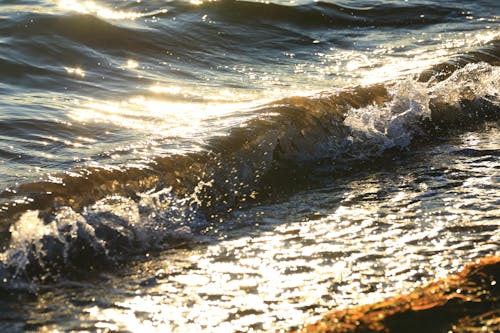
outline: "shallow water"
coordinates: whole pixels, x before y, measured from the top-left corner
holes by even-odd
[[[417,286],[459,269],[465,263],[485,255],[498,254],[499,232],[499,192],[498,147],[500,128],[494,124],[486,124],[475,130],[447,138],[438,144],[426,145],[345,177],[324,177],[320,183],[315,183],[284,198],[234,213],[225,219],[226,228],[209,233],[194,243],[174,249],[152,253],[147,258],[141,257],[111,271],[107,270],[84,280],[65,280],[42,288],[38,296],[11,296],[3,303],[4,329],[16,327],[35,331],[53,329],[66,331],[102,328],[114,331],[201,331],[206,332],[262,330],[270,331],[302,325],[328,309],[372,302],[412,290]]]
[[[1,329],[8,331],[76,330],[190,332],[272,331],[300,326],[329,309],[370,302],[401,293],[446,274],[481,256],[499,253],[500,51],[499,32],[500,7],[496,1],[414,1],[269,2],[222,1],[193,3],[178,1],[7,1],[0,5],[0,222]]]

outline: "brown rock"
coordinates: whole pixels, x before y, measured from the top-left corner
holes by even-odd
[[[397,296],[377,303],[329,312],[320,320],[298,331],[302,333],[325,332],[339,333],[354,332],[403,332],[407,333],[416,332],[434,333],[494,332],[500,332],[500,293],[498,285],[500,278],[500,256],[491,256],[466,265],[464,269],[458,273],[436,281],[409,294]]]

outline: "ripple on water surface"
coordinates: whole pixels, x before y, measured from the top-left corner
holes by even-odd
[[[412,290],[416,286],[457,270],[466,263],[484,255],[498,254],[499,232],[498,149],[499,127],[487,125],[484,130],[464,134],[444,144],[413,151],[400,158],[392,158],[392,165],[380,165],[341,179],[330,179],[322,186],[299,192],[284,201],[240,211],[224,222],[228,227],[220,237],[216,231],[200,244],[171,250],[127,266],[115,273],[107,273],[103,282],[96,285],[92,282],[64,284],[42,293],[36,303],[20,305],[29,312],[29,320],[35,328],[80,329],[84,327],[97,327],[113,329],[189,332],[247,331],[251,329],[273,330],[299,325],[330,309],[375,301]]]

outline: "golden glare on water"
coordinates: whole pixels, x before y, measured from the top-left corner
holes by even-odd
[[[68,10],[78,12],[84,14],[94,14],[101,17],[108,19],[113,19],[117,20],[124,19],[136,19],[142,16],[142,14],[137,12],[129,11],[117,11],[98,4],[93,1],[64,0],[59,3],[59,7]]]
[[[384,61],[380,63],[374,60],[363,62],[356,59],[349,61],[346,66],[349,71],[358,70],[365,65],[366,69],[360,82],[364,85],[369,85],[383,81],[392,80],[409,75],[417,74],[430,67],[462,53],[464,49],[480,46],[485,43],[499,38],[500,32],[493,30],[472,34],[467,34],[458,38],[449,37],[444,35],[438,35],[439,39],[444,41],[434,47],[422,49],[417,49],[407,52],[404,57],[398,56],[392,56],[398,48],[403,48],[407,45],[424,42],[425,39],[420,39],[413,37],[399,45],[387,45],[377,48],[373,53],[377,58]]]
[[[140,64],[136,61],[132,59],[128,59],[130,60],[127,60],[126,67],[128,69],[136,69],[139,65]]]
[[[247,331],[275,331],[314,320],[322,313],[333,307],[339,308],[354,304],[364,304],[378,301],[426,282],[425,278],[415,282],[417,276],[430,277],[449,271],[449,266],[456,267],[461,264],[448,253],[456,251],[447,247],[455,235],[460,245],[468,245],[468,239],[452,234],[443,237],[451,221],[440,221],[431,225],[422,220],[417,223],[401,216],[387,217],[384,223],[380,223],[381,207],[359,198],[378,193],[384,189],[380,180],[375,178],[350,184],[338,207],[317,220],[299,221],[292,217],[287,223],[279,222],[272,230],[208,245],[198,250],[180,249],[153,264],[147,263],[137,269],[137,279],[155,280],[151,285],[137,285],[136,289],[128,290],[128,295],[107,308],[92,306],[86,310],[92,320],[97,321],[95,328],[106,327],[116,330],[160,332],[224,332]],[[412,217],[424,204],[416,200],[420,192],[401,191],[390,194],[390,208],[400,207],[402,216]],[[290,205],[285,204],[286,213],[292,216],[299,211],[302,201],[321,200],[316,193],[303,193],[291,199]],[[427,241],[432,243],[432,257],[425,259]],[[276,224],[263,214],[263,223]]]
[[[219,0],[204,0],[206,1],[200,0],[188,0],[190,4],[197,6],[202,5],[205,3],[213,2],[217,2]]]
[[[69,112],[69,117],[73,120],[84,123],[90,122],[111,124],[118,127],[131,129],[141,132],[168,137],[183,137],[191,138],[206,135],[207,130],[212,134],[225,134],[223,130],[236,125],[256,115],[251,110],[256,105],[256,101],[232,101],[236,96],[229,91],[222,91],[217,95],[205,97],[199,101],[191,101],[192,96],[183,92],[182,88],[174,86],[166,87],[153,86],[151,90],[153,94],[158,94],[158,98],[138,96],[122,101],[95,101],[80,105]],[[67,69],[68,73],[85,75],[73,69]],[[128,64],[132,67],[137,65],[133,60]]]
[[[27,313],[3,314],[0,327],[13,318],[30,329],[42,331],[69,331],[79,328],[99,332],[254,332],[283,331],[302,324],[331,309],[379,301],[412,289],[486,253],[499,253],[500,203],[498,156],[500,130],[479,131],[442,138],[426,137],[431,101],[435,107],[479,100],[484,108],[498,106],[499,68],[484,64],[468,66],[443,82],[415,82],[415,74],[500,37],[499,31],[457,31],[457,22],[428,30],[383,21],[374,28],[362,20],[364,9],[343,29],[327,17],[336,10],[324,4],[306,4],[300,8],[235,6],[232,1],[196,8],[213,0],[154,1],[134,0],[48,0],[47,14],[24,16],[14,4],[9,10],[19,16],[10,33],[0,37],[6,48],[4,69],[1,123],[3,146],[0,151],[0,181],[12,188],[0,193],[0,204],[12,197],[13,214],[24,213],[4,233],[12,238],[0,255],[0,280],[15,270],[16,278],[42,268],[32,284],[42,286],[36,311],[12,297],[13,307]],[[76,275],[102,253],[106,263],[123,260],[102,270],[95,264],[96,280]],[[61,267],[61,283],[45,287]],[[255,19],[236,14],[243,7],[257,14]],[[163,6],[171,7],[172,18],[154,14],[168,11]],[[337,13],[349,22],[349,9]],[[0,299],[0,312],[11,306]],[[345,118],[328,116],[346,111]],[[185,151],[200,152],[178,158]],[[66,269],[76,281],[66,280]]]
[[[68,74],[77,75],[75,76],[85,77],[85,71],[79,67],[64,67],[64,68]]]

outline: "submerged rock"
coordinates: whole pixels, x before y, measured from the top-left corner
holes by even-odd
[[[345,309],[332,311],[326,314],[318,322],[306,326],[297,332],[303,333],[328,332],[334,333],[355,332],[385,332],[389,333],[400,332],[453,333],[474,332],[500,332],[500,291],[498,286],[500,278],[500,256],[490,256],[469,264],[459,273],[438,280],[408,294],[393,297],[381,302]]]

